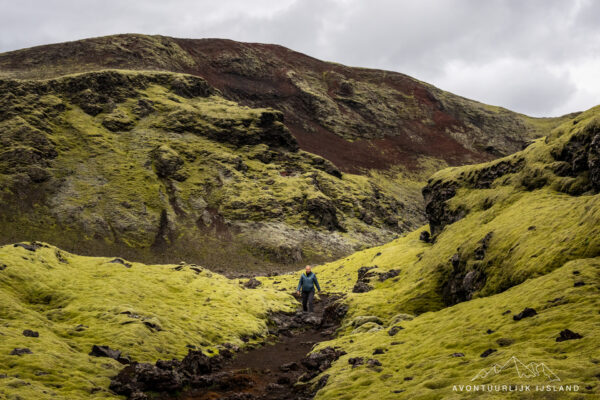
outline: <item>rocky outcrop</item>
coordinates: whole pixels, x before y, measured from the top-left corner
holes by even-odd
[[[471,171],[467,175],[463,171],[457,178],[451,179],[430,179],[422,191],[423,197],[425,201],[425,211],[428,219],[432,238],[440,233],[446,225],[453,223],[461,219],[467,214],[468,210],[461,207],[451,208],[448,204],[448,200],[452,199],[456,194],[457,190],[462,187],[476,189],[485,189],[490,188],[493,182],[497,179],[508,174],[513,174],[519,172],[524,166],[524,159],[520,158],[503,160]]]
[[[585,184],[579,187],[577,192],[572,194],[579,194],[592,189],[596,193],[600,192],[600,120],[594,119],[578,132],[570,137],[569,141],[561,147],[554,148],[552,152],[553,157],[559,162],[554,165],[554,172],[559,176],[567,176],[574,177],[581,176],[584,180]]]

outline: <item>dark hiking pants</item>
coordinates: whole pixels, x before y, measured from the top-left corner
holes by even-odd
[[[313,306],[314,290],[310,290],[312,291],[302,291],[302,303],[303,311],[307,312],[305,311],[313,312]]]

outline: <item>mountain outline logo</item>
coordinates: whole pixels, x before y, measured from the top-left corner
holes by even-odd
[[[470,381],[474,381],[478,379],[483,379],[489,376],[497,375],[514,367],[519,378],[525,379],[529,379],[542,376],[546,376],[549,382],[560,382],[560,379],[557,374],[552,371],[545,363],[531,362],[527,364],[520,361],[516,356],[512,356],[502,365],[495,363],[492,367],[481,369]]]

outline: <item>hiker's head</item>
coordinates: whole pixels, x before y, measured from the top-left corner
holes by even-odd
[[[310,265],[306,265],[305,269],[307,276],[311,271],[311,267]]]

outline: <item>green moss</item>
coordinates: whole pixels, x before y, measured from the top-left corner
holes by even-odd
[[[266,317],[268,312],[293,309],[294,301],[291,296],[272,289],[244,289],[237,282],[206,270],[196,273],[187,266],[134,264],[129,268],[108,258],[79,257],[49,246],[32,252],[19,247],[5,246],[0,248],[0,259],[6,268],[0,272],[0,299],[3,305],[0,311],[0,373],[9,376],[0,380],[0,396],[7,398],[65,399],[114,398],[107,390],[109,378],[117,373],[122,366],[114,360],[87,356],[93,344],[106,345],[121,350],[139,362],[153,362],[159,359],[182,358],[187,352],[188,344],[204,350],[218,351],[218,345],[227,342],[243,345],[240,336],[267,335]],[[21,356],[9,355],[13,348],[30,348],[33,354]],[[24,328],[40,332],[39,338],[29,338],[22,335]]]

